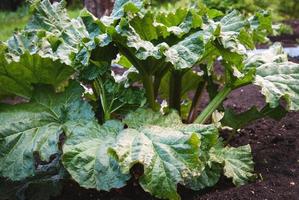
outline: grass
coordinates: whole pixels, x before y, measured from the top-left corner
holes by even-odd
[[[0,26],[1,24],[0,33],[0,41],[5,41],[12,36],[12,34],[16,31],[24,28],[28,22],[30,18],[27,9],[23,8],[21,8],[16,11],[17,12],[0,11]],[[69,10],[68,13],[71,18],[75,18],[75,17],[79,16],[80,10],[78,9],[72,9],[74,10]]]

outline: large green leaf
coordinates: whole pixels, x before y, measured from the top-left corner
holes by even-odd
[[[17,58],[17,61],[8,59],[4,56],[10,56],[6,54],[8,46],[0,44],[0,97],[10,95],[17,95],[22,97],[31,98],[33,89],[32,84],[49,84],[55,86],[59,86],[59,84],[68,79],[69,79],[70,75],[74,73],[74,70],[70,67],[62,63],[58,60],[54,60],[50,58],[44,58],[37,54],[31,54],[27,51]]]
[[[228,178],[232,178],[233,183],[238,186],[248,183],[248,181],[253,180],[257,177],[254,173],[254,166],[253,159],[251,153],[251,149],[249,145],[243,146],[237,148],[231,147],[222,147],[222,145],[219,145],[214,148],[211,149],[210,153],[211,161],[218,163],[223,165],[224,169],[224,175],[228,177]]]
[[[284,53],[280,44],[274,44],[267,52],[259,54],[251,55],[245,62],[246,66],[245,70],[256,70],[256,75],[254,79],[254,84],[260,86],[262,94],[266,97],[266,102],[269,103],[271,108],[277,107],[281,98],[283,98],[287,101],[289,110],[299,110],[299,86],[298,88],[299,80],[299,64],[292,63],[287,60],[287,55]]]
[[[34,153],[39,156],[41,161],[49,161],[51,156],[51,155],[59,153],[58,143],[59,141],[59,137],[63,131],[62,128],[63,124],[68,121],[87,120],[92,120],[94,116],[90,105],[80,99],[83,92],[82,88],[77,83],[71,82],[70,85],[63,93],[55,94],[52,89],[48,89],[47,87],[41,87],[35,91],[34,95],[30,103],[19,104],[15,106],[3,104],[0,105],[0,119],[1,123],[0,128],[0,176],[7,177],[13,180],[20,180],[35,174],[35,161]]]
[[[74,180],[78,182],[82,187],[108,191],[114,188],[119,188],[125,186],[127,180],[131,177],[127,174],[122,174],[117,162],[113,157],[109,157],[107,151],[115,142],[116,137],[123,128],[123,125],[117,121],[108,121],[102,126],[98,125],[97,122],[81,123],[71,123],[66,125],[67,128],[66,133],[67,139],[63,147],[63,164]]]
[[[65,2],[63,1],[51,4],[49,0],[43,0],[33,4],[33,15],[31,20],[26,27],[26,31],[44,30],[46,39],[50,42],[52,49],[52,54],[63,62],[77,69],[89,65],[90,61],[90,57],[92,57],[93,51],[104,48],[105,56],[101,55],[105,59],[110,59],[105,57],[110,53],[115,51],[112,45],[108,45],[111,43],[111,39],[105,32],[106,27],[103,23],[86,10],[83,10],[77,19],[72,19],[69,17],[65,8]]]
[[[176,134],[182,133],[186,136],[190,136],[196,134],[200,140],[200,144],[198,149],[197,156],[200,160],[201,164],[201,168],[197,168],[196,175],[189,175],[188,177],[184,177],[182,182],[179,183],[191,189],[197,190],[212,186],[213,185],[218,182],[221,173],[221,169],[218,165],[214,163],[210,165],[209,150],[218,143],[218,130],[212,125],[208,125],[192,124],[186,125],[181,122],[179,115],[175,112],[165,115],[148,110],[139,109],[126,117],[124,121],[128,126],[128,127],[138,129],[136,130],[130,129],[129,133],[133,135],[130,140],[132,148],[136,145],[140,145],[140,149],[136,149],[136,153],[132,152],[132,156],[138,156],[142,155],[143,151],[154,151],[150,149],[148,149],[149,143],[155,146],[156,141],[148,141],[148,139],[155,140],[153,139],[159,136],[152,136],[149,134],[156,134],[163,138],[172,137],[167,133],[177,132]],[[123,152],[119,158],[120,162],[123,159],[133,163],[132,157],[126,158],[125,152]],[[154,186],[151,187],[152,190],[146,188],[150,187],[144,184],[144,188],[152,193]],[[120,141],[125,140],[126,131]],[[125,151],[124,149],[118,149],[117,152]],[[137,157],[135,162],[140,162]],[[150,182],[156,183],[155,179]],[[140,144],[139,143],[140,141],[145,141]],[[124,144],[120,142],[119,146]],[[158,195],[164,194],[161,191],[161,194],[155,194]],[[167,197],[171,199],[175,197]],[[160,168],[155,169],[160,171]],[[140,163],[143,164],[144,160]],[[177,140],[173,139],[171,140],[175,141]],[[151,174],[144,176],[150,176]],[[123,147],[115,147],[119,148]],[[123,166],[125,166],[124,162]]]
[[[199,176],[201,171],[202,166],[198,156],[199,139],[196,134],[185,134],[184,132],[169,128],[165,128],[157,126],[148,126],[138,130],[134,129],[126,129],[119,134],[116,144],[112,149],[117,156],[121,168],[124,173],[129,173],[130,169],[134,164],[139,163],[144,166],[144,174],[141,176],[139,181],[144,190],[159,198],[180,199],[176,189],[178,183],[185,184],[186,180],[194,176]]]

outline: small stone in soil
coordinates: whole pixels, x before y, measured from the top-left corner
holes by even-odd
[[[295,185],[295,182],[290,182],[290,185],[293,186]]]

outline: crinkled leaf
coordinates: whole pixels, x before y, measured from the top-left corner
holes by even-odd
[[[269,103],[272,108],[279,106],[279,101],[282,97],[287,101],[288,105],[288,109],[293,110],[299,110],[299,86],[298,88],[299,80],[299,64],[292,63],[287,60],[287,55],[283,52],[282,48],[278,43],[270,48],[268,52],[262,54],[258,54],[252,55],[245,61],[246,68],[244,69],[249,71],[252,69],[256,71],[256,75],[254,80],[254,84],[260,86],[262,94],[266,97],[266,102]]]
[[[251,38],[249,37],[245,37],[241,35],[240,37],[240,34],[241,30],[249,25],[248,21],[243,19],[242,15],[238,12],[239,11],[234,10],[223,17],[220,21],[215,23],[215,22],[210,23],[210,28],[218,39],[217,41],[218,43],[218,49],[219,49],[224,60],[225,60],[236,65],[242,62],[243,57],[246,52],[246,48],[245,47],[242,43],[248,44],[249,42],[245,41]]]
[[[144,40],[138,35],[134,29],[126,19],[122,19],[119,24],[114,30],[110,30],[110,34],[112,35],[113,40],[118,46],[121,53],[128,58],[131,63],[142,73],[152,73],[161,66],[161,61],[163,58],[163,52],[168,46],[165,42],[155,46],[152,42]]]
[[[144,8],[144,1],[142,0],[117,0],[114,2],[114,6],[112,12],[110,16],[103,16],[101,19],[101,20],[106,26],[110,26],[115,24],[116,21],[126,16],[127,14],[131,16],[134,15]]]
[[[42,87],[35,91],[34,95],[30,103],[19,104],[15,106],[3,104],[0,105],[0,119],[1,123],[0,128],[0,176],[7,177],[13,180],[20,180],[35,174],[35,163],[34,154],[37,153],[42,161],[49,161],[51,155],[58,153],[59,151],[58,147],[59,137],[62,132],[62,125],[68,121],[84,119],[85,120],[92,120],[94,116],[90,105],[81,100],[82,88],[77,84],[71,81],[71,84],[63,93],[55,94],[53,90]]]
[[[291,62],[287,62],[285,63],[267,64],[257,67],[256,72],[256,76],[254,84],[259,85],[262,89],[262,93],[266,98],[266,102],[270,104],[271,107],[276,107],[279,105],[279,101],[281,97],[285,98],[288,103],[288,108],[291,110],[299,110],[299,90],[298,86],[299,82],[299,65]]]
[[[248,181],[253,180],[257,177],[254,173],[254,167],[253,158],[252,158],[250,145],[242,146],[237,148],[231,147],[222,147],[222,145],[219,145],[214,148],[211,149],[210,153],[211,161],[218,163],[223,165],[224,169],[224,175],[229,178],[232,178],[233,183],[238,186],[248,183]]]
[[[33,15],[31,20],[27,26],[25,30],[45,30],[48,34],[52,35],[52,40],[59,42],[58,46],[56,48],[55,55],[67,64],[71,64],[72,62],[70,58],[70,54],[78,52],[78,48],[82,38],[88,38],[89,35],[84,26],[82,21],[74,19],[69,18],[65,9],[65,1],[58,3],[51,4],[49,0],[44,0],[36,3],[33,9]]]
[[[178,183],[185,184],[186,180],[194,176],[199,176],[202,167],[198,157],[198,153],[199,139],[196,134],[185,134],[184,132],[169,128],[165,128],[157,126],[146,126],[139,130],[133,129],[126,129],[119,134],[116,144],[111,150],[117,155],[119,163],[123,172],[128,173],[130,169],[134,164],[139,163],[144,166],[144,174],[141,176],[139,181],[144,190],[159,198],[180,199],[176,189]]]
[[[28,31],[24,31],[15,33],[6,43],[7,43],[7,58],[14,61],[18,61],[22,55],[26,53],[27,52],[32,55],[37,54],[41,57],[44,58],[51,58],[56,61],[59,58],[52,53],[59,43],[58,41],[53,41],[51,36],[47,36],[45,31],[41,30],[30,30]]]
[[[108,121],[102,126],[98,125],[97,122],[81,123],[70,123],[65,126],[67,127],[66,134],[67,138],[63,148],[63,164],[74,180],[78,182],[82,187],[108,191],[114,188],[119,188],[125,186],[127,180],[131,177],[127,174],[122,174],[118,165],[115,159],[107,154],[107,149],[115,143],[115,139],[119,132],[123,129],[123,125],[117,121]]]
[[[89,35],[88,39],[83,38],[80,45],[79,52],[71,56],[75,56],[75,62],[80,65],[89,66],[85,69],[88,70],[93,62],[103,62],[101,63],[110,66],[112,60],[116,57],[117,53],[117,49],[112,43],[112,39],[106,32],[106,28],[102,22],[86,10],[83,10],[80,14],[80,19],[83,23]]]
[[[33,9],[33,16],[26,28],[27,31],[40,30],[45,31],[46,38],[51,44],[52,50],[52,54],[63,62],[76,68],[81,68],[88,65],[90,62],[90,58],[93,54],[93,50],[100,48],[104,48],[106,53],[114,52],[113,46],[110,45],[111,39],[105,32],[106,26],[86,10],[83,10],[77,19],[72,19],[69,17],[65,8],[65,2],[63,1],[51,4],[49,0],[44,0],[34,4]],[[109,49],[104,47],[109,46]]]

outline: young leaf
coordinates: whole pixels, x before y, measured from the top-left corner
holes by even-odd
[[[92,120],[94,116],[90,105],[81,100],[82,89],[78,84],[71,82],[69,87],[62,93],[56,94],[50,89],[43,87],[36,90],[32,99],[31,102],[12,106],[11,105],[0,104],[0,119],[1,123],[0,128],[0,176],[7,177],[13,180],[21,180],[35,174],[35,164],[34,153],[38,154],[41,161],[49,161],[51,155],[56,154],[59,152],[58,146],[59,138],[62,132],[62,127],[65,122],[75,120]]]
[[[109,156],[107,153],[108,148],[112,146],[116,141],[116,137],[123,128],[123,124],[117,121],[108,121],[102,126],[98,125],[97,122],[81,123],[70,123],[66,124],[66,134],[67,138],[63,148],[63,156],[62,160],[63,164],[74,180],[78,182],[82,187],[108,191],[114,188],[120,188],[126,185],[126,181],[130,178],[130,174],[122,174],[118,164],[114,158]]]
[[[110,113],[127,114],[129,111],[134,110],[145,105],[146,102],[144,90],[141,89],[136,87],[129,87],[127,88],[123,85],[119,83],[115,83],[114,81],[106,81],[104,87],[107,93],[107,100],[109,105],[109,109]]]
[[[96,79],[93,84],[96,95],[99,99],[102,107],[105,120],[109,120],[112,114],[126,114],[130,111],[134,110],[145,105],[146,102],[145,95],[143,88],[135,87],[127,84],[131,80],[127,80],[124,76],[125,80],[116,80],[117,78],[113,71],[105,70],[107,71],[101,72],[98,74]]]
[[[278,120],[285,116],[286,114],[286,110],[281,106],[279,106],[275,108],[270,108],[268,104],[261,110],[259,110],[255,107],[253,107],[247,111],[239,114],[236,114],[233,110],[229,109],[225,110],[224,116],[222,120],[221,119],[221,124],[224,126],[228,126],[233,128],[236,130],[241,128],[254,121],[255,120],[265,117],[270,117],[274,119]]]
[[[253,40],[256,42],[264,43],[269,41],[268,40],[267,35],[269,35],[273,33],[272,21],[272,17],[270,12],[266,11],[260,11],[250,18],[249,19],[250,24],[253,30]]]
[[[233,183],[238,186],[246,184],[250,180],[254,180],[256,176],[255,177],[254,170],[254,166],[253,159],[251,153],[251,149],[249,145],[243,146],[237,148],[231,147],[222,147],[222,145],[218,145],[214,147],[216,148],[212,148],[210,152],[211,161],[221,164],[224,166],[224,175],[229,178],[232,178]]]

